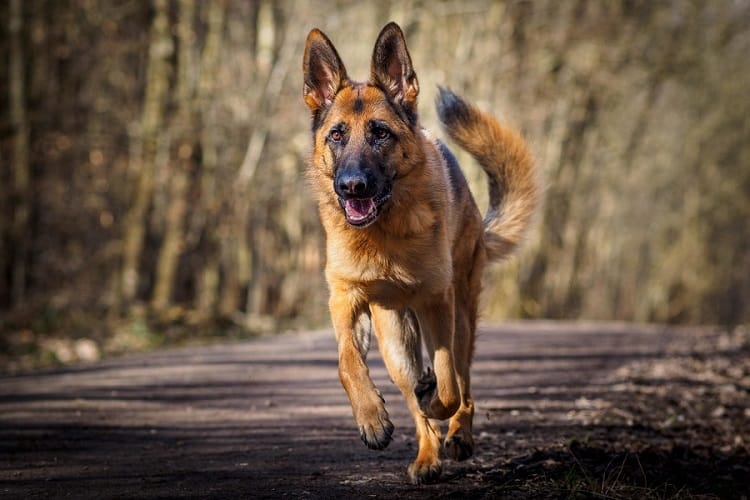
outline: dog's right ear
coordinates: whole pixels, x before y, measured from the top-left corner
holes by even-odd
[[[335,48],[326,35],[317,29],[313,29],[308,35],[303,60],[304,85],[303,92],[304,100],[315,117],[332,103],[337,92],[348,80],[345,68]]]

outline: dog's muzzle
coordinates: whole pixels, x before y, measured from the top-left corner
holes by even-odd
[[[350,225],[361,228],[365,227],[373,223],[379,215],[381,208],[391,196],[391,183],[380,181],[366,171],[355,169],[343,169],[336,174],[334,181],[334,189],[338,197],[339,202],[344,212],[347,221]]]

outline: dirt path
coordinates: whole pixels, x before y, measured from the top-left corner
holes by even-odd
[[[416,451],[412,423],[401,397],[388,379],[377,352],[370,353],[371,374],[384,395],[396,429],[393,443],[383,452],[368,451],[359,440],[346,398],[337,377],[335,346],[330,331],[285,335],[240,343],[173,350],[121,358],[84,366],[0,378],[0,497],[15,498],[284,498],[404,498],[530,496],[643,496],[666,497],[710,494],[730,498],[749,497],[750,379],[747,332],[738,330],[731,334],[704,329],[682,330],[611,324],[522,323],[482,327],[474,367],[477,457],[460,464],[445,460],[443,483],[415,488],[406,482],[405,470]]]

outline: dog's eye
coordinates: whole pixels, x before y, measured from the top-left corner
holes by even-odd
[[[342,138],[342,132],[339,130],[332,130],[329,134],[329,139],[333,141],[334,142],[340,142]]]
[[[387,129],[379,127],[373,130],[373,134],[375,138],[379,140],[383,140],[389,137],[390,133]]]

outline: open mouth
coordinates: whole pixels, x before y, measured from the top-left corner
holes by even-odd
[[[339,196],[339,201],[344,211],[347,222],[352,226],[363,227],[370,225],[376,220],[384,203],[391,197],[391,191],[390,186],[386,186],[382,192],[374,197],[364,198],[351,198],[345,199]]]

